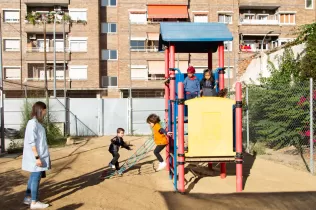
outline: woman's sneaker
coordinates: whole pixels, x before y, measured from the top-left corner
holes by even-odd
[[[31,203],[31,197],[25,197],[23,201],[24,204],[26,205],[30,205]]]
[[[45,204],[41,202],[37,201],[35,204],[31,203],[30,208],[31,209],[44,209],[49,207],[49,204]]]
[[[159,165],[157,169],[157,171],[159,171],[165,168],[166,167],[166,163],[165,162],[161,162],[160,164],[159,162]]]

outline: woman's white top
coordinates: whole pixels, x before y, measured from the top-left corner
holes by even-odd
[[[22,162],[22,170],[33,172],[45,171],[49,169],[50,169],[50,155],[49,153],[47,141],[45,129],[37,120],[38,119],[34,118],[30,120],[29,120],[26,127],[24,141],[23,155]],[[32,150],[32,146],[36,146],[37,151],[40,158],[42,162],[42,167],[40,167],[36,166],[36,159]]]

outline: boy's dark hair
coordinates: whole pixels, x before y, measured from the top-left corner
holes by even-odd
[[[45,110],[46,108],[46,104],[43,102],[39,101],[35,103],[34,103],[32,107],[31,117],[33,118],[34,117],[40,122],[44,121],[43,120],[44,115],[43,117],[42,114],[42,110]]]
[[[154,123],[152,124],[160,123],[160,117],[158,115],[154,114],[150,114],[147,118],[146,122],[149,123]]]
[[[117,133],[120,133],[122,131],[124,134],[125,130],[122,128],[117,128]]]
[[[227,88],[223,88],[225,89],[220,90],[218,94],[218,97],[225,97],[225,94],[226,96],[228,91]]]

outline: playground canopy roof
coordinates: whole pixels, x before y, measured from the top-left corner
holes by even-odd
[[[207,53],[210,49],[213,53],[217,51],[218,45],[220,42],[233,40],[232,34],[224,23],[205,23],[175,22],[170,23],[160,23],[159,46],[159,50],[162,51],[164,46],[169,46],[169,44],[175,44],[175,51],[178,53]]]

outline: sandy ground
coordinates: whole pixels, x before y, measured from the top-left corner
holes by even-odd
[[[100,181],[98,178],[102,171],[108,169],[107,165],[112,156],[107,152],[110,137],[94,138],[76,145],[60,148],[51,149],[53,169],[47,173],[47,178],[42,180],[40,189],[41,199],[51,204],[50,209],[63,210],[67,209],[72,210],[76,209],[95,210],[105,209],[109,210],[130,209],[140,210],[145,209],[204,209],[275,209],[279,210],[286,209],[316,209],[316,178],[305,172],[260,158],[254,158],[248,154],[245,158],[244,169],[244,192],[235,194],[235,174],[234,165],[228,165],[228,175],[226,179],[220,179],[217,166],[212,177],[210,171],[202,163],[197,166],[187,164],[187,168],[192,168],[196,173],[195,177],[190,171],[186,169],[186,194],[182,195],[174,192],[172,183],[166,171],[155,172],[154,168],[158,165],[152,153],[138,164],[127,172],[121,177]],[[29,208],[22,203],[28,177],[28,173],[21,171],[21,156],[13,156],[0,157],[0,210],[22,210]],[[125,137],[126,140],[130,140],[134,147],[134,151],[121,150],[121,162],[127,159],[147,138],[141,137]]]

